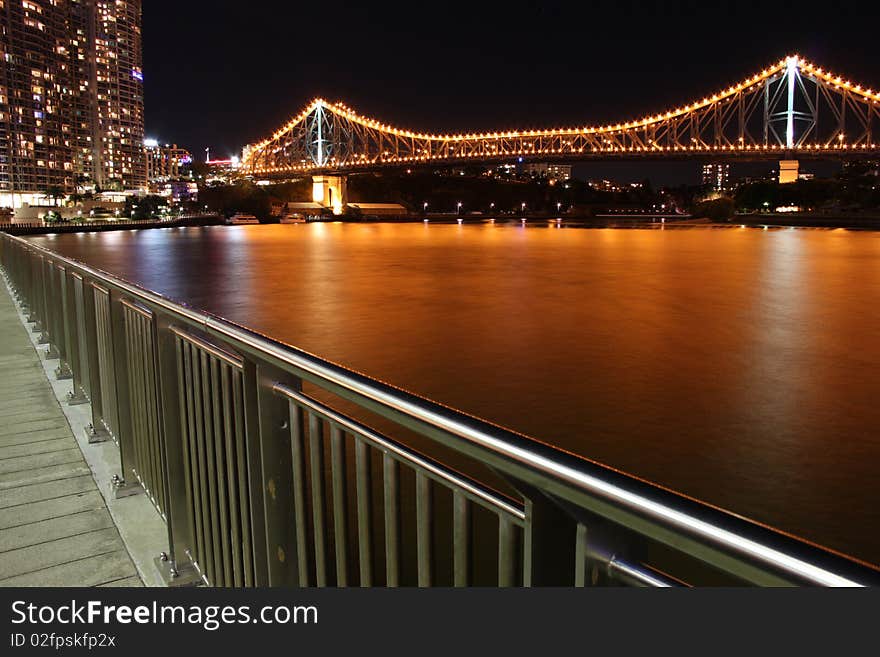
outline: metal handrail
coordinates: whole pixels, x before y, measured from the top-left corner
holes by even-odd
[[[629,536],[650,540],[747,582],[770,584],[790,583],[829,586],[880,585],[880,572],[872,565],[813,544],[560,449],[352,371],[207,312],[197,310],[139,286],[16,237],[4,235],[5,241],[60,263],[85,276],[186,321],[211,337],[338,395],[490,467],[526,497],[525,520],[538,526],[541,515],[558,513],[570,519],[579,532],[597,519],[609,526],[614,539],[622,531]],[[653,586],[663,581],[661,577],[637,569],[632,562],[615,555],[604,561],[609,570],[617,569]],[[299,393],[278,382],[273,388],[295,398]],[[596,558],[595,550],[577,548],[578,558]],[[348,420],[340,415],[334,420],[343,426]],[[538,531],[528,540],[541,541]],[[540,583],[525,577],[523,583]]]

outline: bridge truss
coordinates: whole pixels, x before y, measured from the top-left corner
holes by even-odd
[[[880,156],[880,93],[849,81],[793,55],[729,88],[674,110],[623,123],[590,127],[448,135],[419,133],[400,129],[358,114],[343,104],[317,99],[268,139],[245,148],[242,165],[246,173],[270,177],[308,173],[342,173],[402,165],[447,164],[505,161],[512,158],[556,160],[603,158],[693,156],[742,159],[767,157],[784,158],[815,157],[846,154]]]

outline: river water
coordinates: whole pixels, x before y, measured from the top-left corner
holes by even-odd
[[[145,230],[37,237],[35,242],[256,329],[335,362],[747,516],[878,564],[880,555],[880,233],[833,230],[765,230],[748,228],[584,229],[518,225],[356,224],[307,224]]]

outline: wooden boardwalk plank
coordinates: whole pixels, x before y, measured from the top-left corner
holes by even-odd
[[[87,474],[69,477],[48,482],[25,485],[6,490],[0,496],[0,509],[56,499],[89,491],[97,491],[91,472]]]
[[[41,442],[46,440],[70,437],[72,437],[69,427],[60,427],[56,429],[41,431],[34,431],[24,432],[14,435],[0,437],[0,447],[4,447]],[[3,413],[0,413],[1,418]]]
[[[8,585],[6,579],[93,556],[107,554],[111,552],[125,549],[116,528],[107,528],[75,536],[63,538],[42,544],[39,549],[26,547],[4,552],[0,557],[0,585]]]
[[[144,587],[143,583],[139,577],[130,577],[122,579],[111,581],[97,586],[102,587],[126,587],[130,588],[135,587]]]
[[[27,485],[52,481],[82,475],[91,475],[91,471],[84,461],[77,462],[5,474],[0,474],[0,491]]]
[[[77,446],[73,448],[51,453],[42,453],[16,457],[0,460],[0,475],[10,473],[14,473],[54,466],[63,465],[72,463],[83,462],[82,454]]]
[[[124,549],[91,556],[0,580],[0,586],[21,587],[78,587],[99,586],[103,584],[116,582],[123,578],[136,578],[136,572],[127,553]]]
[[[15,435],[26,432],[48,430],[60,428],[69,427],[66,420],[63,416],[50,417],[34,421],[26,422],[8,426],[0,426],[0,436]]]
[[[7,446],[0,446],[0,460],[25,456],[33,454],[40,454],[56,452],[79,448],[73,436],[67,437],[44,440],[27,444],[23,444]]]
[[[105,503],[100,493],[92,485],[92,490],[34,502],[27,503],[0,509],[0,530],[1,530],[78,513],[85,511],[105,508]]]
[[[113,520],[106,508],[99,508],[6,529],[0,529],[0,559],[4,553],[21,548],[32,546],[36,549],[57,540],[82,535],[99,530],[114,528]]]

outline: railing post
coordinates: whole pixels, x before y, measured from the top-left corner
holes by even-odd
[[[288,400],[275,393],[274,388],[277,383],[296,390],[301,390],[301,382],[289,373],[263,362],[252,363],[246,359],[244,371],[248,442],[258,448],[258,462],[261,470],[253,480],[260,486],[252,486],[253,496],[255,554],[259,554],[260,527],[255,518],[262,511],[263,537],[266,560],[263,574],[257,566],[256,585],[283,586],[300,586],[296,534],[297,523],[308,522],[305,518],[296,517],[294,501],[294,489],[291,438],[291,414]]]
[[[577,522],[557,504],[538,490],[517,481],[514,486],[524,495],[526,520],[524,530],[523,585],[527,587],[542,586],[573,586],[576,580]]]
[[[158,371],[157,382],[159,397],[161,442],[164,448],[166,516],[169,552],[158,557],[155,562],[166,583],[171,586],[197,585],[201,578],[187,552],[194,544],[194,539],[191,513],[192,503],[187,485],[187,475],[184,462],[182,428],[182,395],[186,394],[182,388],[181,373],[179,368],[176,337],[171,330],[172,321],[168,315],[154,311],[154,343],[156,347]]]
[[[64,281],[65,289],[65,320],[68,331],[67,339],[69,354],[68,362],[72,373],[72,389],[66,400],[69,405],[80,405],[88,402],[83,388],[85,371],[84,363],[85,353],[81,347],[83,343],[83,337],[80,332],[80,314],[82,310],[82,277],[75,272],[67,271]]]
[[[57,348],[57,329],[54,322],[56,311],[54,300],[52,294],[52,279],[51,275],[54,264],[47,258],[41,255],[39,260],[41,284],[43,313],[43,330],[38,343],[47,345],[47,351],[43,354],[46,360],[59,359]]]
[[[71,366],[71,327],[69,319],[70,311],[70,306],[67,283],[67,270],[63,265],[58,265],[53,275],[54,286],[57,290],[58,304],[58,328],[59,334],[57,342],[59,347],[60,363],[55,372],[57,380],[69,380],[73,378]]]
[[[126,333],[124,308],[121,294],[112,288],[109,292],[110,332],[112,347],[112,366],[114,373],[116,408],[116,424],[115,428],[120,454],[120,474],[114,476],[114,492],[117,498],[142,493],[143,489],[138,481],[125,479],[131,469],[131,464],[135,462],[132,425],[133,417],[131,405],[128,370],[130,366]]]
[[[88,385],[91,407],[92,422],[86,429],[87,436],[89,443],[99,443],[110,439],[110,435],[102,423],[104,402],[101,386],[98,350],[97,323],[95,304],[95,288],[91,281],[83,279],[82,294],[83,325],[85,337],[84,343],[86,350],[85,358],[87,363]]]
[[[42,272],[42,256],[34,252],[31,258],[31,262],[34,304],[35,319],[32,331],[39,334],[38,343],[45,344],[43,337],[44,329],[46,325],[44,299],[42,283],[43,279]]]

